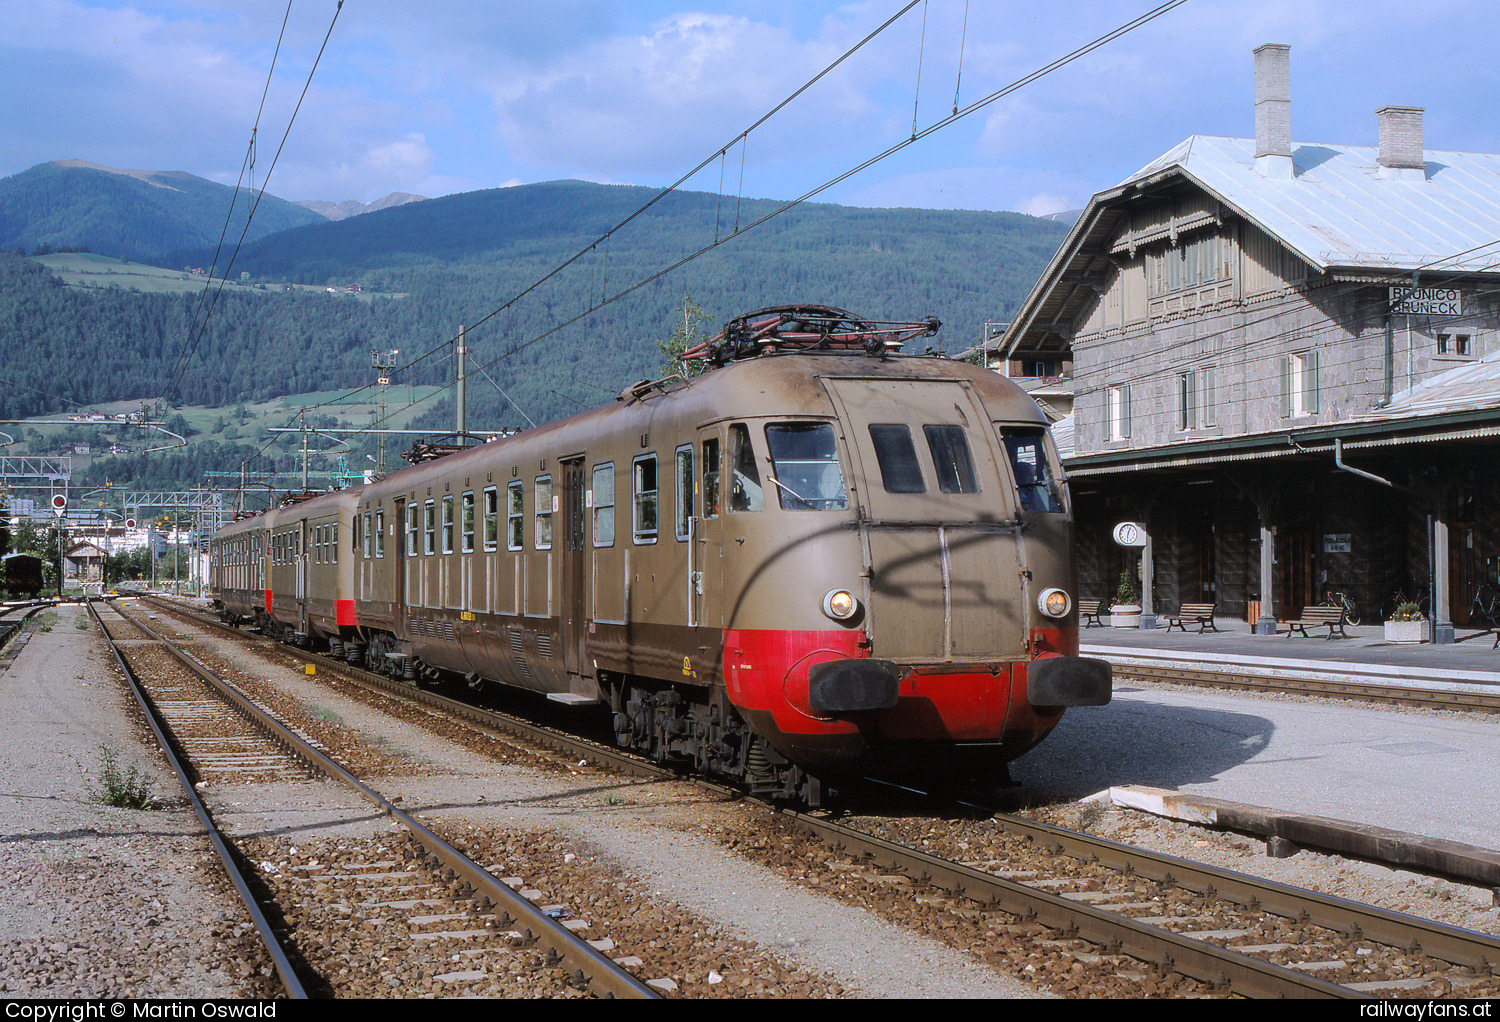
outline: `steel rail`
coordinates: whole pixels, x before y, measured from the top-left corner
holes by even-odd
[[[854,849],[947,889],[1121,951],[1142,960],[1168,963],[1183,973],[1211,985],[1228,984],[1234,992],[1259,997],[1305,996],[1364,997],[1363,993],[1086,904],[999,877],[840,825],[820,816],[780,809],[783,815],[830,845]],[[1408,951],[1417,950],[1448,963],[1485,973],[1500,964],[1500,941],[1490,936],[1114,842],[980,807],[1006,832],[1074,858],[1272,914],[1298,920]],[[372,682],[416,700],[545,744],[549,748],[646,778],[673,774],[670,770],[633,756],[514,719],[290,647],[278,646],[281,651],[363,682]],[[192,619],[243,637],[244,632],[190,614]],[[186,615],[183,609],[164,602],[163,609]]]
[[[199,796],[180,755],[177,741],[152,700],[141,685],[139,677],[127,661],[90,600],[87,604],[88,611],[106,641],[124,675],[185,795],[204,828],[205,832],[228,876],[238,892],[267,951],[289,997],[303,1000],[308,996],[295,970],[237,863],[224,836]]]
[[[1303,919],[1309,923],[1404,950],[1419,948],[1423,954],[1485,973],[1500,965],[1500,938],[1444,924],[1138,848],[1019,817],[997,813],[992,819],[1001,829],[1077,859],[1127,873],[1288,918]]]
[[[1337,681],[1325,679],[1286,677],[1255,674],[1245,670],[1207,670],[1171,667],[1157,664],[1131,662],[1115,665],[1116,677],[1187,685],[1197,687],[1349,699],[1371,702],[1475,712],[1500,712],[1500,693],[1431,689],[1361,681]],[[1101,654],[1105,660],[1111,659],[1108,654]]]
[[[547,947],[552,963],[585,984],[601,997],[659,998],[659,994],[473,861],[441,837],[345,770],[342,766],[282,724],[184,650],[142,622],[128,619],[159,641],[187,667],[217,689],[233,705],[272,738],[305,763],[365,797],[407,829],[413,840],[422,848],[426,858],[461,883],[470,897],[484,910],[494,910],[503,924],[524,927],[524,936]]]

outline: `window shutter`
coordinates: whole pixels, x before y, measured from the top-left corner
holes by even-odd
[[[1318,400],[1319,396],[1319,353],[1317,349],[1310,349],[1304,357],[1304,371],[1303,376],[1304,396],[1304,409],[1309,414],[1317,414],[1319,410]]]
[[[1291,356],[1283,355],[1280,361],[1280,417],[1289,418],[1292,410],[1291,375]]]
[[[1202,426],[1207,427],[1213,427],[1217,425],[1215,401],[1215,370],[1212,366],[1203,370],[1202,401]]]
[[[1121,433],[1122,437],[1127,439],[1131,437],[1131,414],[1130,385],[1124,383],[1121,387],[1122,419],[1122,428]]]

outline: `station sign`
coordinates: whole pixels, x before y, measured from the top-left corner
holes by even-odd
[[[1389,287],[1390,309],[1391,313],[1426,315],[1459,316],[1464,315],[1461,289],[1449,288],[1431,288]]]
[[[1328,553],[1351,553],[1351,534],[1324,534],[1323,541],[1323,552]]]

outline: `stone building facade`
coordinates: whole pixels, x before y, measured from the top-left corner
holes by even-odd
[[[1428,593],[1438,642],[1466,623],[1474,589],[1496,578],[1500,503],[1494,468],[1500,440],[1500,156],[1423,150],[1421,109],[1387,106],[1375,111],[1376,146],[1292,144],[1288,48],[1268,45],[1255,51],[1256,139],[1192,137],[1115,188],[1095,195],[1001,342],[1010,358],[1071,358],[1075,398],[1070,428],[1059,431],[1079,523],[1082,596],[1109,598],[1122,573],[1139,573],[1139,552],[1113,546],[1110,533],[1120,520],[1143,522],[1152,536],[1149,600],[1159,612],[1205,600],[1269,633],[1332,590],[1351,593],[1372,620],[1395,593]]]

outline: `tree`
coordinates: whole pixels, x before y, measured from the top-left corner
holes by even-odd
[[[711,337],[703,327],[710,319],[709,314],[688,295],[684,295],[676,310],[672,332],[668,340],[658,343],[658,348],[665,361],[658,371],[659,376],[679,375],[689,379],[705,372],[708,367],[707,361],[702,359],[684,360],[682,356],[686,351]]]

